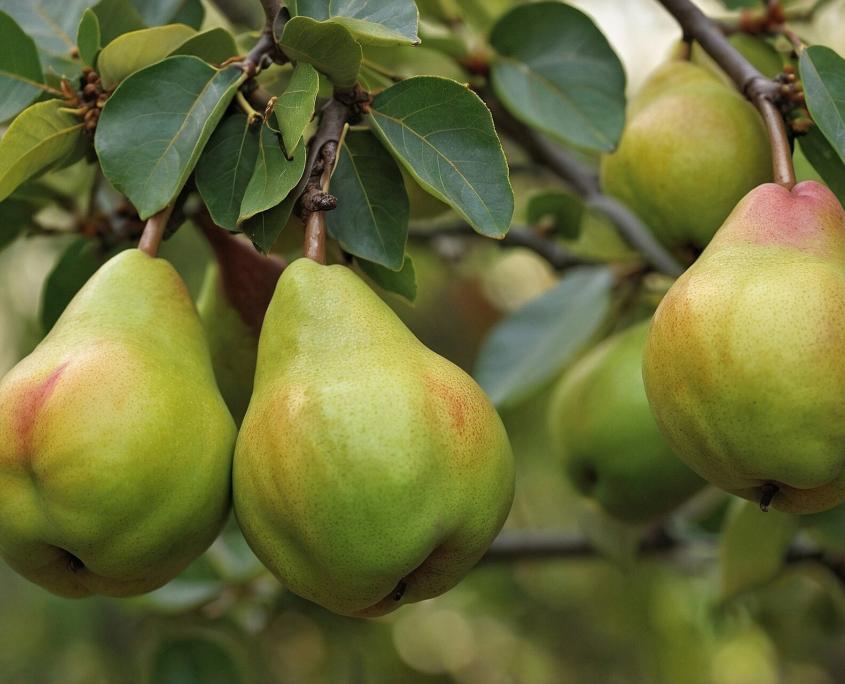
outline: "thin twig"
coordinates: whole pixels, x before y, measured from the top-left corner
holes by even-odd
[[[283,63],[288,60],[278,47],[274,34],[274,25],[280,12],[288,12],[282,8],[278,0],[260,0],[265,13],[265,23],[260,36],[241,64],[242,69],[251,77],[255,75],[263,68],[272,63]]]
[[[164,232],[174,206],[171,204],[149,218],[146,223],[137,248],[152,257],[156,256],[164,234]]]
[[[682,27],[684,35],[695,39],[734,82],[742,93],[759,109],[767,128],[772,148],[773,176],[775,182],[787,188],[792,188],[796,182],[789,143],[783,118],[775,104],[779,94],[779,84],[765,77],[733,47],[716,24],[707,17],[689,0],[658,0]]]

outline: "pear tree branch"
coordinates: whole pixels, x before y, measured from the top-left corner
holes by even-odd
[[[287,59],[277,46],[274,34],[274,25],[278,19],[287,20],[287,9],[282,8],[279,0],[260,0],[265,16],[264,26],[258,39],[241,64],[241,68],[251,77],[255,75],[262,69],[273,63],[284,63]]]
[[[792,188],[796,182],[786,125],[777,104],[780,88],[778,83],[765,77],[744,58],[728,41],[716,23],[711,20],[689,0],[658,0],[681,26],[685,37],[696,40],[735,83],[738,88],[758,109],[766,126],[772,151],[774,181],[785,188]]]

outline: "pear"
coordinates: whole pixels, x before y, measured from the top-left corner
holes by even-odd
[[[789,513],[811,513],[831,508],[845,501],[845,302],[845,213],[833,193],[816,181],[804,181],[791,190],[769,183],[752,190],[738,205],[698,260],[675,282],[656,311],[644,353],[643,369],[646,391],[657,422],[676,454],[701,476],[728,492],[769,505]]]
[[[676,457],[662,436],[651,414],[643,384],[641,369],[643,349],[648,331],[649,321],[637,324],[603,341],[566,371],[555,388],[549,408],[550,433],[571,482],[580,493],[592,499],[606,512],[620,520],[633,523],[645,522],[667,514],[703,486],[704,482]]]
[[[741,197],[754,187],[771,179],[771,155],[765,128],[756,109],[738,93],[705,68],[685,61],[671,61],[657,70],[630,103],[627,123],[616,151],[602,159],[601,180],[604,191],[629,205],[648,225],[659,240],[671,248],[704,247]]]
[[[348,268],[299,259],[286,268],[279,281],[261,330],[254,392],[236,444],[233,487],[235,511],[245,537],[258,557],[293,592],[339,614],[364,617],[385,614],[400,605],[439,595],[456,584],[477,562],[503,525],[513,498],[514,467],[510,443],[499,416],[477,384],[460,369],[422,345],[383,301]]]
[[[220,529],[229,511],[231,460],[237,430],[217,388],[202,327],[185,286],[169,263],[132,248],[108,260],[76,295],[45,339],[0,382],[0,555],[19,573],[60,596],[75,597],[94,593],[115,596],[139,594],[163,585],[208,547]]]

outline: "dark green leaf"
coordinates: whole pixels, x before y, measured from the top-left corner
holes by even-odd
[[[101,34],[98,16],[92,9],[87,9],[84,13],[80,22],[77,33],[77,44],[81,60],[88,66],[94,68],[97,56],[101,48]]]
[[[616,146],[622,131],[625,115],[625,74],[621,63],[606,39],[589,17],[573,7],[557,2],[540,2],[515,8],[497,22],[491,36],[491,43],[498,54],[492,68],[492,82],[497,95],[511,112],[523,122],[568,143],[591,150],[610,151]]]
[[[198,29],[204,16],[204,11],[199,0],[131,0],[145,23],[150,26],[156,26],[174,23],[182,23]]]
[[[40,207],[25,200],[19,199],[14,196],[0,202],[0,250],[11,243],[30,223],[33,215]]]
[[[572,359],[585,348],[605,320],[610,308],[613,279],[611,272],[604,268],[580,268],[570,271],[554,288],[529,302],[494,327],[486,339],[479,353],[474,372],[475,377],[497,407],[513,406],[555,378]]]
[[[416,299],[417,289],[416,275],[413,262],[410,257],[406,255],[401,270],[395,271],[386,268],[378,264],[361,259],[357,260],[359,267],[376,285],[385,290],[399,295],[411,303]]]
[[[259,148],[260,129],[249,125],[248,118],[239,112],[228,117],[218,126],[209,140],[197,164],[196,171],[196,181],[197,187],[215,223],[219,226],[232,231],[236,230],[243,196],[254,170]]]
[[[82,121],[74,115],[65,111],[65,104],[59,100],[50,100],[32,105],[23,111],[11,124],[0,141],[0,200],[4,199],[26,180],[64,161],[74,153],[80,140],[84,136]]]
[[[753,7],[760,5],[760,0],[722,0],[722,4],[729,9],[737,9]]]
[[[45,281],[41,302],[40,320],[44,334],[49,332],[73,297],[105,261],[105,256],[96,242],[86,238],[79,238],[68,246]]]
[[[92,8],[98,18],[101,35],[101,45],[105,46],[120,35],[145,28],[145,24],[137,10],[130,0],[101,0]]]
[[[169,25],[135,31],[119,36],[101,51],[96,66],[105,88],[110,88],[131,74],[163,59],[194,35],[195,31],[186,25]]]
[[[237,220],[239,224],[280,204],[301,179],[304,170],[306,159],[305,145],[299,146],[290,161],[284,156],[278,134],[264,124],[260,133],[260,143],[254,166],[254,170],[244,193],[240,208],[240,213]]]
[[[286,153],[290,157],[302,138],[304,132],[313,115],[319,86],[319,75],[311,64],[303,62],[296,65],[294,69],[287,87],[278,99],[274,110],[278,126],[281,132]]]
[[[193,36],[173,51],[170,55],[194,55],[211,64],[219,64],[238,54],[238,49],[233,36],[223,28],[213,28]]]
[[[42,63],[45,69],[49,66],[61,74],[78,71],[78,66],[71,61],[70,56],[75,47],[75,35],[84,11],[96,4],[97,0],[0,0],[0,10],[9,14],[35,43],[42,58]]]
[[[825,137],[817,127],[813,127],[806,135],[799,138],[800,149],[813,167],[838,198],[841,204],[845,205],[845,165]]]
[[[25,33],[12,17],[4,12],[0,12],[0,78],[0,122],[5,121],[15,116],[23,109],[34,101],[42,91],[43,76],[36,46],[32,38]]]
[[[331,20],[344,26],[364,44],[419,44],[419,39],[417,35],[418,15],[417,8],[413,0],[368,0],[364,2],[357,0],[294,0],[291,4],[294,13],[320,20]]]
[[[551,227],[562,237],[575,240],[581,232],[581,224],[584,213],[584,204],[581,198],[565,190],[550,190],[533,195],[529,200],[526,211],[528,223],[536,226],[548,221]]]
[[[802,52],[799,63],[807,106],[815,122],[841,160],[845,161],[845,60],[832,49],[822,46],[810,46]]]
[[[396,271],[403,267],[409,215],[408,200],[401,174],[392,157],[369,131],[348,132],[339,153],[338,163],[332,177],[331,192],[338,198],[338,208],[327,214],[327,224],[330,235],[339,241],[344,251]]]
[[[221,70],[214,69],[194,56],[177,56],[168,58],[126,78],[109,99],[102,111],[95,138],[95,144],[104,174],[115,187],[129,198],[144,220],[164,208],[179,194],[205,145],[245,76],[239,68],[234,66]]]
[[[297,198],[289,196],[280,204],[245,221],[240,227],[243,233],[247,235],[262,253],[268,253],[281,232],[287,224],[291,216],[293,208]]]
[[[350,87],[355,84],[360,68],[362,56],[361,47],[347,29],[338,24],[330,22],[320,22],[308,17],[298,16],[287,21],[278,46],[293,62],[307,62],[326,75],[337,85],[343,87]]]
[[[205,17],[205,9],[201,0],[183,0],[180,8],[170,20],[173,23],[182,23],[199,30]]]
[[[160,684],[246,684],[246,677],[241,670],[243,666],[238,663],[223,640],[197,636],[171,639],[161,644],[155,652],[150,667],[150,681]]]
[[[787,514],[770,508],[766,513],[761,512],[758,503],[737,499],[731,508],[722,535],[720,549],[720,561],[722,596],[728,598],[747,590],[767,583],[777,575],[783,564],[786,552],[797,531],[799,524],[797,516]]]
[[[427,191],[450,205],[469,222],[478,233],[493,237],[503,237],[508,230],[513,212],[513,194],[508,178],[508,167],[488,109],[475,93],[459,83],[443,78],[422,76],[405,80],[392,86],[375,97],[369,118],[373,129],[420,185]]]

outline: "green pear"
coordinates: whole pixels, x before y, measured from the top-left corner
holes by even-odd
[[[601,180],[604,191],[626,203],[648,224],[657,238],[669,247],[704,247],[741,197],[754,187],[771,179],[771,153],[764,125],[756,109],[738,93],[705,68],[683,61],[671,61],[656,71],[630,103],[627,123],[616,151],[602,159]]]
[[[698,260],[676,281],[657,309],[645,348],[643,369],[646,391],[657,422],[676,454],[704,478],[725,491],[769,505],[789,513],[810,513],[825,510],[845,501],[845,309],[845,213],[833,193],[815,181],[804,181],[791,190],[769,183],[752,190],[738,205]]]
[[[676,457],[662,436],[651,414],[643,385],[641,369],[643,351],[649,324],[646,320],[612,336],[598,345],[569,369],[557,384],[549,408],[550,431],[555,447],[564,461],[568,477],[578,491],[596,501],[603,510],[621,520],[634,523],[648,521],[668,513],[702,487],[705,483]]]
[[[510,509],[514,485],[514,464],[508,438],[499,416],[477,384],[460,369],[422,345],[383,301],[348,268],[299,259],[286,268],[279,281],[261,331],[254,392],[237,441],[233,479],[235,511],[245,537],[259,558],[293,592],[339,614],[364,617],[385,614],[401,604],[437,596],[455,585],[478,561],[500,529]]]
[[[132,248],[108,260],[76,295],[45,339],[0,381],[0,555],[21,574],[57,594],[70,597],[98,594],[121,596],[142,593],[163,585],[206,549],[220,529],[229,511],[231,460],[237,430],[217,388],[202,327],[183,281],[169,263]]]

